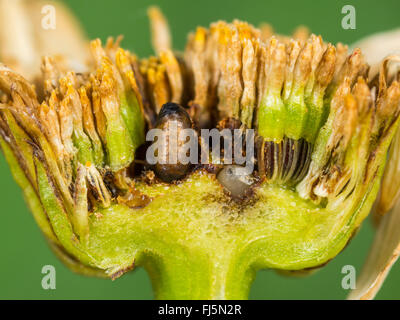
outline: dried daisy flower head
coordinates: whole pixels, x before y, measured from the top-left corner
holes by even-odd
[[[0,87],[2,94],[0,109],[0,144],[16,181],[21,187],[35,218],[58,256],[73,269],[84,274],[117,278],[137,265],[145,267],[153,281],[156,298],[204,298],[237,299],[246,298],[256,270],[264,268],[297,271],[321,266],[339,253],[368,214],[377,195],[387,151],[399,121],[400,86],[397,77],[388,77],[384,61],[379,77],[370,81],[367,77],[368,68],[359,49],[349,53],[346,46],[324,43],[320,36],[310,35],[303,29],[292,39],[268,34],[266,27],[258,29],[242,21],[212,23],[208,29],[201,27],[189,35],[184,53],[173,52],[166,20],[156,8],[149,10],[156,55],[143,60],[120,47],[120,39],[109,39],[104,47],[98,39],[90,43],[92,58],[85,73],[71,71],[62,56],[45,56],[42,60],[42,78],[34,85],[5,65],[0,65]],[[161,149],[154,153],[176,161],[151,162],[148,155],[156,140]],[[226,142],[226,136],[238,141],[232,150]],[[196,142],[195,148],[187,147],[187,138]],[[158,139],[150,139],[153,132],[162,132]],[[186,134],[183,140],[174,136],[176,132]],[[217,144],[204,137],[213,138],[217,132]]]

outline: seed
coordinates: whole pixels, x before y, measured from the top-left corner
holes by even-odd
[[[238,198],[242,198],[248,194],[251,189],[251,187],[255,181],[254,177],[249,174],[245,171],[245,168],[237,165],[227,165],[219,172],[217,178],[223,187],[227,189],[233,197]]]
[[[304,139],[295,140],[285,137],[282,141],[278,143],[271,141],[267,141],[261,137],[258,137],[257,144],[258,169],[261,176],[266,178],[268,181],[273,182],[295,184],[303,178],[309,167],[312,149],[312,145]]]
[[[163,160],[156,163],[154,167],[155,172],[159,178],[166,182],[169,182],[183,178],[191,167],[191,163],[181,163],[180,158],[181,153],[186,151],[183,146],[186,141],[179,139],[181,130],[192,128],[192,122],[190,117],[184,108],[177,104],[169,102],[163,105],[157,119],[156,128],[163,130],[164,138],[160,143],[159,151],[163,152]]]

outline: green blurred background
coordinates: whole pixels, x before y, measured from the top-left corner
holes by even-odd
[[[115,36],[121,34],[126,36],[122,45],[134,51],[141,57],[152,53],[149,38],[149,32],[146,10],[149,6],[155,4],[162,8],[169,20],[173,36],[174,46],[178,49],[183,49],[187,33],[199,25],[206,25],[218,19],[231,20],[237,18],[248,21],[256,25],[262,22],[268,22],[280,33],[289,33],[298,25],[306,25],[315,33],[321,34],[326,41],[350,43],[372,33],[400,27],[400,0],[346,0],[324,1],[308,0],[204,0],[200,1],[176,0],[153,1],[143,0],[66,0],[65,2],[79,18],[90,38],[99,37],[104,40],[111,35]],[[50,250],[26,207],[20,191],[14,182],[3,157],[0,155],[0,196],[1,206],[0,241],[0,299],[152,299],[151,284],[144,270],[140,269],[130,273],[115,281],[86,278],[72,273],[57,260]],[[250,299],[344,299],[348,292],[341,287],[342,274],[341,270],[344,265],[353,265],[359,273],[373,238],[373,228],[370,221],[365,221],[358,235],[340,255],[321,270],[305,278],[291,278],[279,276],[273,271],[265,271],[259,272],[250,293]],[[400,262],[392,270],[377,297],[379,299],[400,299]],[[43,290],[41,286],[41,268],[47,264],[56,266],[56,290]],[[356,30],[345,30],[341,29],[342,7],[348,3],[356,7]]]

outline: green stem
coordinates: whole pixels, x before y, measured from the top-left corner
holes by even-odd
[[[163,252],[162,256],[151,253],[141,254],[136,264],[143,266],[148,273],[151,279],[156,299],[182,299],[195,300],[202,299],[206,300],[211,299],[215,300],[228,299],[247,299],[250,286],[254,278],[254,273],[247,264],[242,266],[238,265],[237,260],[234,254],[228,253],[222,257],[207,256],[206,254],[196,254],[190,253],[184,250],[177,251],[176,248],[170,254]]]

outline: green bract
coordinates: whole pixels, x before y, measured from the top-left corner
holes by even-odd
[[[344,247],[369,212],[377,195],[387,151],[398,124],[400,87],[396,79],[387,79],[385,69],[378,82],[368,82],[366,78],[367,67],[359,50],[347,57],[347,48],[323,43],[322,39],[313,35],[307,40],[279,38],[263,39],[260,31],[243,22],[235,21],[231,24],[219,22],[206,29],[200,28],[190,36],[184,55],[174,54],[156,31],[154,41],[159,56],[140,60],[110,40],[104,49],[98,39],[90,44],[94,59],[85,74],[70,72],[62,58],[48,57],[43,59],[43,80],[37,90],[18,74],[2,65],[0,69],[0,88],[4,95],[0,109],[0,144],[15,179],[20,186],[35,218],[56,254],[75,271],[88,275],[116,278],[137,266],[143,266],[151,277],[156,297],[170,299],[246,299],[256,271],[265,268],[284,270],[302,270],[321,266],[336,256]],[[196,128],[256,129],[255,171],[250,174],[251,187],[238,197],[234,196],[235,176],[222,180],[225,164],[201,164],[191,167],[181,180],[166,183],[143,158],[146,131],[156,126],[156,116],[167,102],[178,103],[186,107]],[[153,11],[152,17],[162,26],[159,14]]]

